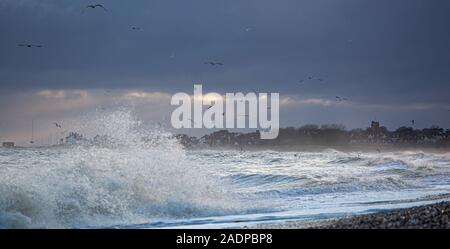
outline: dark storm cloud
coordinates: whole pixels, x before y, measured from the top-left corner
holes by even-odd
[[[412,119],[422,120],[422,125],[439,124],[448,127],[450,103],[448,96],[450,89],[450,35],[447,28],[450,21],[450,2],[443,0],[338,0],[151,0],[120,1],[116,0],[91,1],[77,0],[0,0],[0,99],[4,96],[0,110],[0,117],[8,116],[11,128],[18,122],[10,116],[21,110],[14,110],[14,98],[25,102],[43,90],[91,91],[108,88],[126,92],[133,90],[165,93],[184,91],[192,93],[192,83],[204,83],[204,92],[217,91],[221,93],[241,91],[281,92],[282,96],[290,95],[297,100],[282,110],[281,125],[296,125],[306,123],[343,123],[349,127],[362,126],[376,118],[392,127],[399,126]],[[90,9],[84,11],[86,4],[103,3],[109,11]],[[299,80],[309,76],[324,78],[324,82],[313,81],[299,84]],[[335,96],[345,96],[351,100],[345,104],[335,104]],[[21,43],[43,44],[42,48],[17,47]],[[203,64],[207,60],[220,61],[225,65],[215,67]],[[33,106],[33,100],[19,106]],[[27,92],[31,97],[23,97],[22,92]],[[131,30],[134,25],[140,29]]]
[[[122,1],[102,1],[109,11],[88,10],[82,15],[82,10],[90,1],[33,1],[3,1],[0,10],[0,68],[1,88],[126,88],[135,87],[176,91],[191,87],[192,82],[207,82],[212,89],[227,90],[260,87],[268,90],[285,92],[300,91],[312,94],[346,94],[374,101],[382,97],[389,101],[429,100],[445,102],[444,90],[449,90],[450,34],[447,30],[449,5],[448,1],[402,0],[391,1],[331,0],[299,1],[295,0],[271,1],[267,0],[215,1],[132,1],[126,4]],[[299,88],[296,81],[308,75],[317,75],[327,79],[326,87],[314,85]],[[17,44],[26,42],[44,44],[42,49],[18,49]],[[222,68],[209,67],[202,64],[207,59],[222,60],[226,65]],[[132,31],[130,26],[139,26],[142,30]],[[248,26],[255,28],[248,32],[243,31]]]

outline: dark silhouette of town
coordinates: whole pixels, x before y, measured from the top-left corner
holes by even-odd
[[[221,130],[198,138],[189,136],[185,134],[174,135],[175,138],[179,140],[182,145],[188,148],[233,147],[237,149],[249,148],[285,146],[314,146],[337,147],[347,146],[358,148],[371,148],[378,151],[391,147],[424,148],[450,148],[450,129],[446,129],[435,126],[429,128],[419,129],[404,126],[392,131],[389,130],[378,122],[372,121],[371,126],[365,129],[358,128],[358,129],[347,130],[344,126],[335,124],[318,126],[313,124],[307,125],[297,128],[292,127],[280,128],[279,135],[276,139],[268,140],[260,139],[260,135],[259,131],[244,133],[231,132],[227,130]],[[76,132],[70,132],[69,135],[59,141],[58,145],[66,145],[82,143],[107,144],[111,142],[110,137],[97,135],[92,140],[86,139],[83,135]],[[14,142],[3,142],[2,147],[14,147]],[[144,142],[150,139],[143,138]]]
[[[429,128],[419,129],[404,126],[392,131],[383,126],[380,126],[380,122],[373,121],[370,127],[363,129],[357,129],[347,130],[343,125],[306,125],[299,128],[289,127],[280,129],[278,138],[271,140],[260,140],[259,131],[248,133],[237,133],[226,130],[218,131],[204,136],[200,138],[192,137],[182,134],[176,136],[185,147],[197,147],[208,146],[212,147],[229,146],[235,146],[239,148],[250,146],[304,145],[331,146],[347,146],[392,147],[440,147],[450,148],[450,129],[446,129],[435,126]]]

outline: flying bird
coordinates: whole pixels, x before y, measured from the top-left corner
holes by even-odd
[[[413,126],[415,125],[415,120],[411,120],[412,127]]]
[[[218,65],[219,66],[223,66],[223,63],[221,62],[207,61],[209,62],[205,62],[203,63],[209,65],[214,66]]]
[[[137,31],[141,31],[142,29],[139,27],[133,26],[132,25],[131,30]]]
[[[34,47],[39,48],[43,47],[42,45],[30,44],[18,44],[19,47],[25,47],[30,48]]]
[[[94,9],[98,7],[104,9],[102,10],[107,11],[107,9],[101,4],[90,4],[92,5],[87,5],[86,8],[87,9],[89,8]]]
[[[316,78],[313,76],[308,76],[307,78],[299,80],[299,83],[303,83],[307,81],[309,81],[316,80],[320,82],[324,82],[326,80],[322,78]]]
[[[56,127],[61,129],[63,127],[61,125],[55,122],[54,123],[54,124]]]

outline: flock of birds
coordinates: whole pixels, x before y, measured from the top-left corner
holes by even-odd
[[[98,8],[103,10],[104,11],[108,11],[106,7],[102,4],[88,4],[90,5],[86,5],[82,12],[83,13],[88,9],[94,9]],[[40,44],[35,44],[27,43],[25,44],[18,44],[19,47],[34,48],[40,48],[44,47],[44,46]],[[209,61],[205,61],[204,63],[205,65],[216,66],[223,66],[224,64],[223,62],[211,60]],[[131,26],[129,30],[136,31],[141,31],[144,30],[140,27],[135,26]],[[255,28],[251,27],[245,27],[243,32],[249,32],[253,30]],[[176,54],[172,53],[169,57],[170,59],[174,59]]]
[[[86,5],[86,6],[82,11],[82,13],[84,13],[86,9],[94,9],[99,8],[105,10],[103,11],[108,11],[104,6],[103,4],[88,4],[90,5]],[[32,44],[18,44],[19,47],[36,48],[42,48],[43,46],[44,45]],[[136,27],[132,27],[132,29],[134,28]]]
[[[321,78],[318,78],[314,76],[309,76],[305,78],[300,80],[299,81],[300,84],[304,84],[304,83],[316,81],[317,82],[325,82],[325,79]],[[344,101],[348,101],[349,99],[347,97],[337,96],[335,98],[336,101],[340,102]]]
[[[108,9],[102,4],[88,4],[90,5],[86,5],[82,12],[84,13],[86,10],[91,9],[101,9],[104,11],[108,11]],[[322,78],[318,78],[314,76],[309,76],[304,79],[299,80],[299,83],[302,84],[311,81],[323,82],[326,81]],[[214,60],[209,60],[202,63],[213,67],[224,66],[224,63],[220,61]],[[43,46],[44,45],[27,43],[28,44],[18,44],[19,47],[34,48],[42,48]],[[247,33],[252,32],[255,28],[256,27],[247,26],[249,27],[244,27],[243,31]],[[336,97],[336,101],[340,102],[349,100],[348,99],[348,98],[337,96]],[[135,26],[131,26],[130,30],[135,31],[142,31],[142,28],[140,27]],[[170,59],[174,59],[176,54],[172,53],[169,57]],[[255,93],[258,91],[254,91]]]
[[[297,83],[302,84],[310,82],[325,82],[325,79],[312,76],[307,77],[299,80]],[[102,4],[91,4],[84,6],[86,7],[82,10],[83,14],[86,10],[92,9],[90,10],[100,9],[106,12],[108,9]],[[17,45],[20,47],[29,48],[40,48],[45,47],[41,44],[26,43],[22,43]],[[224,66],[223,62],[215,60],[209,60],[204,62],[203,64],[215,67],[220,66]],[[339,96],[335,96],[335,100],[338,102],[348,101],[349,99],[345,97]],[[242,30],[247,33],[253,31],[256,27],[246,27]],[[142,31],[142,28],[135,26],[131,26],[130,30],[135,31]],[[63,129],[61,125],[55,122],[54,124],[57,129]],[[174,59],[176,54],[172,53],[169,58]],[[415,125],[415,120],[411,120],[412,127]],[[206,108],[209,109],[213,107],[211,106]],[[271,109],[270,105],[267,109]],[[256,93],[258,91],[253,91]],[[450,112],[450,109],[447,110]]]

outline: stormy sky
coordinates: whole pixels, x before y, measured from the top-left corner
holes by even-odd
[[[163,122],[171,117],[170,96],[177,92],[193,93],[193,83],[201,83],[205,92],[279,92],[282,99],[280,119],[281,126],[299,126],[311,123],[323,124],[330,123],[344,124],[347,128],[366,127],[374,118],[391,129],[410,124],[413,118],[418,128],[434,125],[450,127],[450,33],[448,27],[450,20],[450,2],[445,0],[278,0],[104,0],[100,1],[70,0],[0,0],[0,140],[13,140],[24,143],[29,139],[31,118],[37,119],[37,134],[45,138],[52,134],[52,123],[58,121],[69,126],[77,116],[102,108],[113,108],[124,105],[133,107],[140,119],[146,122]],[[99,8],[87,9],[85,5],[102,3],[108,11]],[[223,66],[204,65],[205,61],[221,61]],[[44,47],[19,47],[18,44],[36,44]],[[348,101],[336,101],[336,96],[345,97]],[[298,81],[313,76],[313,80]]]

